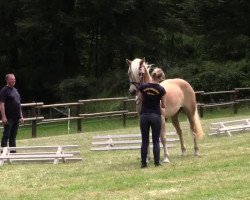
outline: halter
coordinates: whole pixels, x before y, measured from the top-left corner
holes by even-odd
[[[145,81],[144,74],[145,72],[142,71],[142,67],[139,66],[138,72],[136,73],[138,73],[136,77],[139,77],[139,81],[138,82],[134,81],[130,81],[130,85],[134,85],[136,89],[136,92],[138,92],[140,85]],[[137,96],[135,100],[136,105],[138,105],[142,102],[141,101]],[[130,61],[128,62],[127,62],[130,67],[131,65],[131,61]],[[144,61],[144,65],[145,64],[148,66],[150,66],[145,63],[145,59]],[[134,75],[133,73],[133,77],[135,77]]]
[[[134,85],[136,88],[138,90],[142,82],[132,82],[134,81],[130,82],[130,84]]]
[[[140,81],[138,82],[130,81],[130,85],[131,84],[135,86],[137,91],[138,91],[140,86],[144,81],[144,73],[143,72],[139,72],[139,76],[141,76],[140,79]],[[136,96],[135,101],[136,105],[139,105],[141,102],[139,98],[137,97],[139,96]]]

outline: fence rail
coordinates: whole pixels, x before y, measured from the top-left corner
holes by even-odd
[[[133,115],[136,116],[137,114],[135,111],[135,99],[126,97],[119,97],[115,98],[106,98],[94,99],[78,100],[78,102],[62,103],[44,105],[44,102],[36,102],[20,104],[24,110],[28,108],[28,113],[24,120],[26,124],[31,122],[32,132],[32,137],[37,137],[37,124],[50,123],[55,122],[77,120],[77,131],[82,133],[82,120],[89,118],[120,116],[122,117],[122,121],[124,128],[126,125],[126,118]],[[209,108],[217,107],[218,109],[223,106],[233,105],[233,110],[235,114],[238,112],[238,104],[245,102],[250,102],[249,96],[245,95],[243,99],[242,96],[239,100],[238,96],[239,92],[250,91],[250,88],[235,88],[235,90],[210,92],[198,91],[195,92],[197,101],[197,107],[199,111],[200,117],[204,117],[204,109]],[[93,103],[112,102],[112,101],[119,102],[119,109],[108,111],[94,112],[90,113],[82,112],[83,108]],[[63,113],[65,116],[54,118],[50,116],[49,118],[43,117],[40,110],[47,109],[53,109],[59,111],[59,107],[68,108],[73,108],[75,112],[73,115],[69,113]],[[225,102],[217,101],[214,100],[217,95],[221,95],[227,99],[229,99]],[[132,112],[128,107],[132,102]],[[208,98],[209,102],[203,101]]]
[[[198,108],[200,116],[201,117],[205,116],[204,115],[204,110],[207,108],[212,108],[216,107],[219,109],[220,107],[227,106],[232,106],[232,107],[234,114],[237,114],[238,110],[238,104],[242,102],[250,102],[250,99],[248,99],[246,94],[244,99],[238,99],[238,96],[241,91],[244,91],[249,90],[250,92],[250,88],[235,88],[234,90],[226,91],[205,92],[204,92],[200,94]],[[209,97],[210,102],[208,103],[204,103],[204,99],[206,98]],[[216,102],[214,99],[217,95],[218,98],[218,96],[222,97],[218,100]],[[221,98],[224,99],[226,99],[226,101],[221,102]]]

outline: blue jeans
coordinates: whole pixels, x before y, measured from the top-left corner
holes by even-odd
[[[16,138],[17,132],[19,125],[19,119],[7,119],[8,121],[9,122],[5,125],[4,126],[3,134],[1,142],[1,147],[7,147],[8,141],[9,139],[9,147],[16,147]]]
[[[153,113],[146,113],[140,115],[140,126],[142,139],[141,152],[141,164],[144,165],[146,164],[146,160],[147,156],[149,141],[149,132],[151,126],[152,134],[153,148],[154,162],[155,164],[159,164],[160,158],[160,147],[159,140],[161,128],[161,116],[157,114]]]

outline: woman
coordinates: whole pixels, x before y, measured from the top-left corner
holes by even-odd
[[[160,166],[160,148],[159,141],[161,126],[161,114],[165,115],[164,110],[165,112],[165,106],[166,90],[158,83],[165,79],[164,72],[159,68],[155,68],[151,74],[152,80],[148,83],[143,83],[139,88],[139,97],[142,101],[142,104],[140,114],[140,126],[142,138],[141,153],[141,168],[147,167],[147,162],[146,162],[149,143],[149,131],[151,126],[152,134],[154,160],[155,166]]]

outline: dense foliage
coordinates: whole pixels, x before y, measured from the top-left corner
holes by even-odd
[[[23,97],[23,101],[40,101],[49,102],[74,100],[92,97],[126,95],[128,84],[126,58],[145,57],[148,61],[164,68],[169,77],[181,77],[186,79],[194,86],[195,90],[203,90],[208,91],[230,89],[237,87],[250,87],[250,28],[249,24],[250,14],[250,3],[246,0],[156,0],[107,0],[103,1],[91,0],[0,0],[0,64],[1,86],[4,86],[4,75],[8,72],[15,72],[17,79],[17,86]]]

